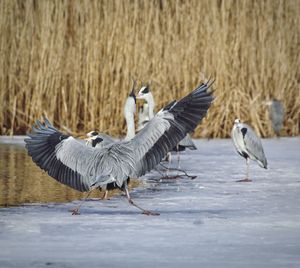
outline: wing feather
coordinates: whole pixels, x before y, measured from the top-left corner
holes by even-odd
[[[28,138],[25,139],[26,146],[28,153],[32,158],[35,163],[42,169],[46,171],[49,175],[58,181],[80,191],[86,191],[90,190],[91,181],[86,177],[85,177],[75,168],[66,165],[61,161],[57,155],[56,150],[57,145],[60,144],[60,145],[66,140],[70,139],[71,137],[60,132],[52,126],[46,118],[45,123],[45,127],[40,121],[36,121],[36,126],[32,128],[32,133],[28,134]]]
[[[246,128],[247,130],[243,137],[247,153],[252,159],[257,161],[262,167],[267,168],[267,159],[266,159],[262,144],[260,139],[252,129],[251,127],[246,124],[241,124],[241,129]]]
[[[205,115],[213,100],[212,92],[207,91],[212,84],[209,80],[206,84],[202,84],[184,98],[177,102],[173,102],[156,114],[156,115],[132,140],[127,143],[134,149],[134,155],[136,163],[136,169],[132,172],[131,176],[141,176],[155,167],[169,151],[175,147],[187,134],[195,129]]]
[[[58,181],[80,191],[88,191],[93,187],[115,181],[120,188],[128,176],[140,176],[153,169],[172,148],[190,132],[195,128],[206,114],[213,100],[212,92],[207,91],[213,82],[209,82],[201,85],[181,100],[173,103],[161,111],[130,141],[117,142],[106,146],[100,149],[86,146],[81,142],[68,135],[59,132],[46,118],[44,119],[45,125],[38,121],[32,131],[25,140],[28,153],[37,165]]]

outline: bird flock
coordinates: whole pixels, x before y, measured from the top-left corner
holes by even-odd
[[[198,86],[188,94],[179,100],[170,100],[170,103],[155,114],[155,104],[153,95],[148,86],[143,86],[135,96],[135,81],[130,93],[127,98],[124,107],[124,115],[128,132],[124,138],[119,139],[94,130],[88,133],[85,141],[66,134],[55,128],[46,117],[43,123],[37,120],[25,141],[27,150],[34,163],[59,182],[79,191],[90,193],[93,189],[101,189],[105,191],[103,199],[107,197],[107,191],[117,188],[124,192],[130,204],[141,210],[144,215],[159,215],[159,213],[147,210],[139,206],[132,200],[128,188],[129,178],[138,178],[151,171],[173,151],[177,152],[188,148],[192,150],[197,149],[190,136],[206,115],[214,100],[214,93],[212,89],[213,80],[209,80]],[[246,178],[238,181],[247,182],[251,181],[249,177],[249,159],[254,160],[260,167],[267,168],[267,160],[260,139],[250,126],[236,119],[233,125],[231,136],[238,154],[245,158],[247,167]],[[137,131],[135,127],[136,98],[146,101],[138,112],[139,117]],[[73,214],[79,214],[79,207],[73,210]]]

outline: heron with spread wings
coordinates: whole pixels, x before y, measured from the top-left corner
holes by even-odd
[[[32,126],[32,131],[25,140],[28,153],[39,167],[44,170],[52,177],[58,181],[80,191],[90,191],[98,187],[104,187],[109,183],[113,182],[124,191],[130,204],[140,209],[144,214],[151,215],[157,215],[157,213],[146,210],[134,203],[130,196],[127,185],[127,181],[128,177],[140,177],[153,169],[171,149],[175,147],[189,132],[193,131],[205,116],[213,100],[213,94],[208,90],[214,81],[208,81],[207,83],[202,84],[186,96],[177,102],[173,102],[154,116],[144,128],[129,141],[125,140],[110,144],[102,148],[90,147],[74,138],[59,131],[45,118],[43,124],[36,120],[36,126]]]

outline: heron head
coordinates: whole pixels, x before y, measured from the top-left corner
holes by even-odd
[[[97,131],[97,135],[92,136],[90,136],[84,140],[86,140],[86,145],[92,145],[90,146],[94,147],[98,144],[102,142],[104,140],[99,136],[98,135],[99,134]],[[94,132],[96,132],[95,130]],[[90,134],[89,132],[88,134]]]
[[[240,119],[235,119],[234,123],[237,124],[241,123],[240,122]]]
[[[137,96],[137,99],[143,99],[147,101],[147,100],[149,97],[151,93],[149,89],[149,86],[143,86],[140,90]]]
[[[89,138],[96,136],[99,134],[97,131],[92,131],[88,133],[85,135]]]

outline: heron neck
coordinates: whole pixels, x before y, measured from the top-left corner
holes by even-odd
[[[131,140],[135,135],[135,131],[134,114],[132,113],[127,112],[129,113],[125,113],[125,117],[127,128],[127,133],[125,139],[126,140]]]
[[[151,120],[154,116],[154,112],[155,104],[154,99],[152,94],[149,94],[149,95],[146,101],[147,101],[149,108],[149,120]]]

